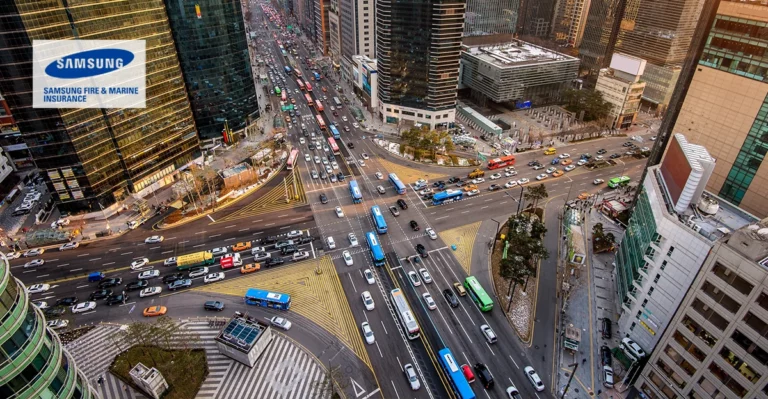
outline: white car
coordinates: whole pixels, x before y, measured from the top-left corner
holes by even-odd
[[[5,253],[6,258],[10,260],[13,259],[17,259],[23,255],[19,252],[15,251],[14,252],[10,252],[6,254]]]
[[[47,284],[35,284],[27,288],[28,293],[32,294],[45,292],[49,290],[51,285]]]
[[[540,392],[544,390],[545,388],[544,384],[532,366],[528,366],[524,368],[526,376],[533,386],[535,390]]]
[[[171,257],[167,259],[163,262],[164,266],[172,266],[176,264],[177,258],[175,257]]]
[[[512,188],[518,186],[518,182],[513,180],[509,181],[503,186],[506,188]]]
[[[68,226],[71,222],[71,220],[67,218],[61,218],[54,222],[55,223],[59,226]]]
[[[25,257],[31,257],[41,255],[44,253],[45,249],[41,248],[37,248],[35,249],[31,249],[24,252],[22,256]]]
[[[202,268],[191,269],[189,273],[189,278],[196,278],[198,277],[207,275],[209,271],[209,267],[200,267]]]
[[[433,240],[437,240],[438,237],[436,233],[432,228],[428,227],[425,230],[429,237]]]
[[[596,185],[598,185],[604,183],[604,179],[598,179],[600,178],[593,180],[593,184]]]
[[[342,252],[342,256],[346,265],[348,266],[352,266],[353,264],[353,259],[350,252],[347,250],[346,250]]]
[[[322,147],[324,152],[328,152],[330,151],[330,147],[327,145],[323,144],[323,146]]]
[[[577,167],[574,165],[569,165],[564,168],[564,169],[565,172],[569,172],[575,169]]]
[[[513,385],[506,388],[506,392],[507,396],[508,399],[521,399],[521,397],[517,388]]]
[[[300,144],[305,144],[305,140],[304,137],[301,137],[299,140]]]
[[[360,244],[359,243],[354,233],[349,233],[348,235],[348,239],[352,247],[356,247]]]
[[[570,154],[566,153],[561,153],[559,156],[560,159],[565,159],[570,157]]]
[[[518,185],[521,185],[529,183],[530,180],[527,178],[522,178],[517,181]]]
[[[320,157],[318,156],[314,156],[314,163],[319,164],[321,163]]]
[[[485,179],[481,177],[477,178],[476,178],[471,181],[474,184],[479,184],[485,182]]]
[[[363,322],[361,325],[361,329],[367,343],[371,344],[375,343],[375,339],[374,334],[368,322]]]
[[[342,116],[342,120],[345,122],[347,122],[347,120],[348,120],[346,116]]]
[[[362,300],[365,306],[366,310],[370,311],[374,310],[375,306],[375,305],[374,301],[369,291],[363,291],[361,295]]]
[[[276,327],[287,331],[291,328],[292,324],[291,322],[286,319],[282,317],[277,316],[273,316],[275,317],[270,318],[270,324]]]
[[[410,271],[409,270],[408,275],[413,285],[417,287],[420,286],[421,286],[421,281],[418,275],[415,271]]]
[[[34,304],[33,305],[42,310],[47,309],[50,307],[46,301],[35,301],[30,303]]]
[[[426,292],[428,293],[423,293],[422,296],[429,310],[435,310],[437,307],[436,303],[432,297],[430,293]]]
[[[366,165],[364,160],[360,159],[359,161],[358,159],[358,163],[361,167],[365,167]]]
[[[71,307],[71,312],[74,314],[87,312],[95,309],[97,305],[97,303],[93,301],[88,301],[80,303],[79,303]]]
[[[342,208],[337,206],[335,209],[335,212],[338,218],[342,218],[344,217],[344,213],[342,209]]]
[[[414,369],[411,364],[407,364],[403,366],[405,375],[409,382],[411,389],[415,391],[420,389],[420,382]]]
[[[501,178],[503,176],[499,173],[494,173],[496,174],[492,174],[489,178],[491,180],[496,180]]]
[[[506,171],[504,174],[505,177],[511,177],[517,175],[517,172],[514,170],[510,170],[512,171]]]
[[[25,263],[24,268],[27,268],[41,266],[45,263],[45,260],[43,259],[36,259],[29,262]]]
[[[431,276],[427,270],[425,268],[421,268],[420,270],[419,268],[419,272],[423,281],[427,284],[429,284],[433,282],[433,280]]]
[[[252,253],[255,262],[263,261],[271,258],[271,254],[267,252],[262,252],[264,251],[260,252]]]
[[[536,177],[536,180],[540,181],[545,179],[549,177],[548,176],[547,174],[541,174]]]
[[[362,153],[361,156],[364,160],[368,160],[369,158],[368,154],[366,153]]]
[[[204,282],[205,284],[218,281],[223,280],[225,276],[224,272],[219,272],[215,273],[207,274],[204,278]]]
[[[363,272],[365,278],[368,284],[371,285],[376,283],[374,275],[370,269],[365,269]]]
[[[311,162],[312,160],[310,155],[308,154],[304,154],[304,158],[306,162]]]
[[[131,268],[132,270],[136,270],[140,269],[144,267],[149,264],[149,259],[147,258],[141,258],[136,260],[131,263]]]
[[[595,157],[595,160],[603,160],[604,158],[604,156],[603,155],[599,155]]]
[[[293,231],[289,231],[286,235],[286,237],[290,239],[299,237],[303,235],[303,232],[299,230],[291,230]]]
[[[140,224],[138,221],[133,220],[128,222],[127,221],[127,225],[130,230],[136,229]]]
[[[69,242],[59,247],[59,250],[62,251],[73,249],[75,249],[79,247],[79,242]]]
[[[147,297],[157,295],[161,293],[162,292],[162,288],[158,286],[154,286],[156,287],[150,287],[146,288],[141,291],[140,292],[139,296],[143,298],[143,297]]]
[[[375,175],[378,180],[383,180],[383,178],[384,178],[382,173],[380,172],[376,172]]]
[[[307,251],[302,251],[298,252],[295,252],[292,257],[292,261],[298,261],[302,260],[307,259],[310,257],[310,253]]]
[[[215,256],[222,256],[227,254],[228,252],[228,248],[226,247],[216,247],[211,250],[212,255]]]
[[[331,166],[334,170],[338,170],[339,168],[339,166],[337,162],[336,161],[332,161],[334,162],[331,162]]]
[[[353,122],[353,127],[358,128],[359,128],[359,124],[355,122],[354,124]]]
[[[481,192],[478,189],[474,189],[466,193],[468,197],[471,197],[479,194]]]
[[[577,163],[578,166],[582,166],[587,164],[589,162],[585,159],[580,159]]]
[[[163,236],[155,235],[156,236],[152,236],[145,239],[145,243],[150,244],[163,242],[164,238]]]
[[[325,165],[329,165],[329,160],[328,162],[327,158],[322,158],[322,164]]]
[[[419,192],[420,195],[425,195],[433,193],[433,190],[429,188],[426,188],[420,191]]]
[[[551,174],[555,172],[557,169],[555,167],[551,167],[545,170],[547,171],[544,171],[548,174]]]
[[[67,327],[69,323],[69,321],[64,319],[55,319],[47,322],[47,327],[48,327],[54,330],[62,329]]]
[[[147,270],[142,272],[138,275],[138,279],[141,280],[146,280],[159,277],[160,275],[160,271],[156,269],[151,269],[153,270]]]

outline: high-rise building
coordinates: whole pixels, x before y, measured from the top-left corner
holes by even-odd
[[[21,282],[11,275],[9,263],[5,260],[0,261],[0,328],[3,332],[0,336],[0,356],[3,360],[3,372],[0,376],[0,398],[42,398],[83,399],[100,398],[98,394],[89,384],[86,377],[75,364],[74,360],[65,349],[57,334],[47,327],[45,318],[41,311],[30,302],[28,292]]]
[[[601,92],[605,101],[612,105],[609,114],[612,127],[617,129],[628,128],[635,122],[640,105],[642,94],[646,84],[641,78],[646,64],[645,60],[617,53],[612,56],[611,67],[602,69],[597,80],[595,90]]]
[[[520,0],[467,0],[464,30],[464,36],[471,36],[499,34],[513,34],[517,32],[517,24]]]
[[[358,55],[364,56],[372,59],[376,57],[376,22],[374,0],[339,0],[341,6],[340,10],[341,28],[341,45],[342,49],[341,68],[342,77],[347,80],[353,80],[354,76],[352,74],[356,63],[353,58]]]
[[[669,325],[662,335],[635,383],[635,387],[644,393],[644,397],[651,399],[682,398],[766,398],[768,378],[768,343],[765,338],[768,331],[768,218],[729,233],[714,245]]]
[[[579,47],[583,36],[589,9],[592,0],[560,0],[555,11],[553,30],[553,36],[555,41],[560,45],[568,47]]]
[[[255,121],[259,115],[259,110],[253,72],[251,66],[243,17],[241,1],[199,0],[192,2],[184,2],[165,0],[166,7],[191,105],[199,135],[203,138],[220,137],[226,121],[230,129],[237,130],[244,128],[251,121]]]
[[[522,35],[534,36],[537,37],[548,38],[551,34],[556,2],[556,0],[521,0],[522,4],[518,22],[518,29]]]
[[[0,90],[6,98],[36,165],[46,175],[49,188],[62,210],[96,210],[107,207],[131,193],[142,195],[172,181],[178,170],[191,162],[199,146],[197,133],[163,0],[121,3],[97,2],[72,4],[63,2],[46,3],[35,0],[0,1],[0,19],[4,24],[0,36]],[[37,109],[32,107],[32,41],[39,39],[113,39],[111,40],[146,39],[146,109]]]
[[[625,14],[632,15],[636,2],[637,12],[634,23],[621,26],[617,40],[615,51],[648,60],[643,79],[646,83],[643,99],[664,109],[669,103],[681,70],[689,52],[694,34],[705,0],[665,0],[661,1],[645,0],[627,0]]]
[[[579,48],[579,57],[581,61],[581,68],[582,74],[590,76],[595,79],[602,68],[608,67],[613,52],[620,27],[627,25],[624,20],[625,7],[627,0],[591,0],[583,30],[583,34]]]
[[[377,59],[380,107],[379,111],[384,122],[400,125],[401,121],[423,124],[431,128],[454,123],[465,4],[464,0],[438,0],[427,2],[409,0],[403,1],[381,0],[376,3],[376,27]]]
[[[311,0],[314,3],[313,12],[315,43],[320,48],[322,55],[327,55],[330,47],[330,32],[328,20],[328,14],[330,10],[330,0]]]
[[[768,24],[768,7],[753,2],[749,3],[721,1],[714,22],[710,27],[705,45],[672,131],[685,134],[691,142],[703,145],[710,149],[718,162],[708,188],[723,198],[760,217],[768,217],[768,165],[764,161],[768,148],[768,69],[764,65],[768,58],[755,41],[768,40],[768,35],[761,33]]]

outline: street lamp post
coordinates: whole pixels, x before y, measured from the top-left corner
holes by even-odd
[[[578,367],[578,363],[574,363],[567,366],[569,367],[573,367],[573,369],[566,385],[563,390],[562,395],[561,393],[560,399],[563,399],[565,396],[571,383],[576,371]]]

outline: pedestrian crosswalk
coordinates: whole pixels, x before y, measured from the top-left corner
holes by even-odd
[[[172,346],[177,343],[181,346],[191,333],[199,336],[198,345],[205,350],[208,362],[209,374],[203,383],[196,397],[200,399],[253,398],[301,398],[318,397],[318,392],[325,386],[326,371],[311,355],[298,345],[281,334],[275,334],[273,340],[252,369],[219,353],[214,340],[220,328],[210,326],[207,319],[182,321],[182,330],[172,340]],[[80,338],[65,346],[75,359],[79,367],[104,399],[124,399],[145,398],[143,394],[126,385],[110,373],[108,369],[115,356],[127,348],[128,343],[123,332],[124,327],[116,324],[101,324]]]

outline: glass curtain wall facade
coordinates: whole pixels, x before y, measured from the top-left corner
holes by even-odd
[[[249,121],[256,120],[259,115],[256,91],[248,48],[241,3],[241,0],[200,0],[193,2],[185,1],[165,0],[169,19],[188,92],[199,135],[203,138],[222,137],[225,119],[231,131],[243,129]],[[200,10],[200,14],[196,14],[196,5]]]
[[[581,66],[582,74],[591,76],[596,80],[600,69],[608,67],[625,11],[626,0],[592,0],[588,13],[581,42],[579,48],[579,57],[582,61]]]
[[[199,142],[173,40],[162,0],[141,0],[117,3],[101,0],[69,6],[67,2],[43,2],[36,0],[0,1],[0,62],[0,88],[10,107],[38,168],[45,172],[50,190],[62,210],[77,211],[96,211],[124,198],[130,192],[138,192],[190,162],[198,151]],[[110,40],[145,39],[147,52],[147,78],[146,109],[32,109],[31,43],[36,39],[73,39]]]
[[[655,238],[657,226],[647,193],[643,190],[639,195],[627,228],[616,256],[616,266],[618,297],[623,303],[629,301],[629,297],[633,292],[633,281],[640,277],[639,271],[646,262],[644,258],[653,249],[650,245]]]
[[[517,23],[520,0],[468,0],[465,16],[464,36],[472,36],[496,34],[514,34],[517,30]]]
[[[522,0],[523,4],[521,14],[522,19],[519,23],[523,35],[548,38],[551,33],[552,25],[554,18],[556,0]]]
[[[8,262],[0,258],[0,327],[0,398],[66,398],[87,399],[99,397],[89,384],[70,356],[64,349],[56,333],[47,328],[45,319],[41,311],[31,304],[24,286],[10,274],[10,268]]]
[[[465,4],[463,0],[412,0],[404,1],[382,0],[377,2],[377,52],[379,81],[379,98],[383,103],[433,111],[453,109],[456,104],[460,54]]]

